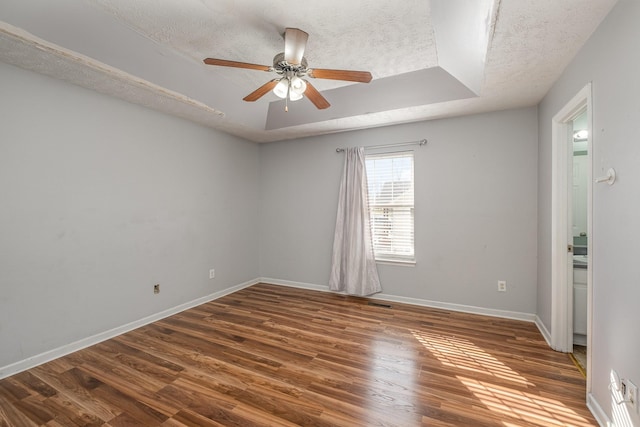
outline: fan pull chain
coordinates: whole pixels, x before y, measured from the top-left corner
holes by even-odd
[[[289,84],[287,88],[287,94],[285,100],[285,112],[288,112],[288,102],[290,94],[291,85],[289,79]]]

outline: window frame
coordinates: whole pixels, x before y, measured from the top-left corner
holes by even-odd
[[[415,242],[415,150],[402,150],[400,151],[379,151],[365,154],[365,162],[367,170],[367,182],[369,219],[372,231],[372,244],[376,263],[383,264],[405,265],[412,266],[416,265]],[[371,194],[372,185],[376,185],[376,183],[371,184],[372,177],[376,182],[375,175],[369,165],[369,161],[377,159],[394,158],[402,158],[400,157],[410,158],[411,164],[410,175],[411,203],[373,203],[376,197]],[[376,235],[376,221],[380,217],[374,217],[374,211],[377,209],[391,209],[397,212],[403,209],[409,209],[409,213],[411,226],[410,233],[410,237],[411,255],[404,255],[400,252],[390,251],[380,251],[380,247],[375,243]],[[390,244],[394,244],[406,247],[406,242],[393,239]],[[383,185],[388,182],[397,183],[402,181],[398,179],[394,179],[391,181],[384,181],[384,183],[377,183],[378,186]],[[393,221],[390,228],[393,229]],[[402,226],[400,230],[402,233]]]

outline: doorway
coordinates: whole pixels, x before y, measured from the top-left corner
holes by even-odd
[[[571,121],[572,131],[572,166],[571,174],[572,178],[571,205],[571,217],[572,239],[570,243],[573,247],[573,281],[569,284],[573,290],[573,360],[584,373],[586,373],[587,345],[587,298],[588,244],[589,237],[587,225],[588,207],[588,178],[590,155],[588,148],[588,137],[587,114],[586,108]]]
[[[552,119],[552,258],[552,300],[551,345],[555,350],[569,353],[573,352],[574,340],[586,346],[586,361],[587,391],[590,391],[590,349],[592,277],[592,160],[592,122],[591,85],[588,84],[568,103]],[[576,273],[573,266],[579,263],[587,264]],[[574,276],[579,286],[577,295],[574,286]],[[574,183],[574,178],[585,180],[580,184]],[[586,312],[577,319],[575,315],[582,310]],[[578,214],[577,209],[584,209],[584,216]]]

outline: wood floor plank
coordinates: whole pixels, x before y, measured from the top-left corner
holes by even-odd
[[[0,427],[31,427],[41,425],[32,420],[32,419],[27,412],[26,414],[15,404],[21,401],[10,400],[0,394]]]
[[[597,425],[585,404],[585,380],[566,354],[551,351],[533,323],[388,302],[386,307],[369,303],[373,300],[264,284],[258,284],[135,330],[0,381],[0,426],[151,426],[174,427],[197,426],[421,426],[570,426],[585,427]]]
[[[75,367],[63,373],[58,374],[54,371],[49,370],[49,366],[46,364],[33,369],[34,375],[56,390],[56,394],[49,398],[64,398],[65,405],[76,407],[79,413],[94,415],[103,422],[109,421],[120,413],[119,409],[104,404],[96,398],[91,391],[102,383],[88,376]]]
[[[126,421],[131,421],[132,424],[140,424],[148,426],[158,425],[168,419],[168,415],[160,412],[140,401],[106,384],[102,384],[93,390],[92,394],[103,403],[118,409],[118,415],[108,423],[112,425],[122,424]]]

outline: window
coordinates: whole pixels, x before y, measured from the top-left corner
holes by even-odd
[[[370,217],[372,232],[374,253],[377,261],[407,262],[411,263],[415,262],[414,247],[414,163],[413,152],[402,152],[398,153],[376,154],[366,155],[366,162]]]

